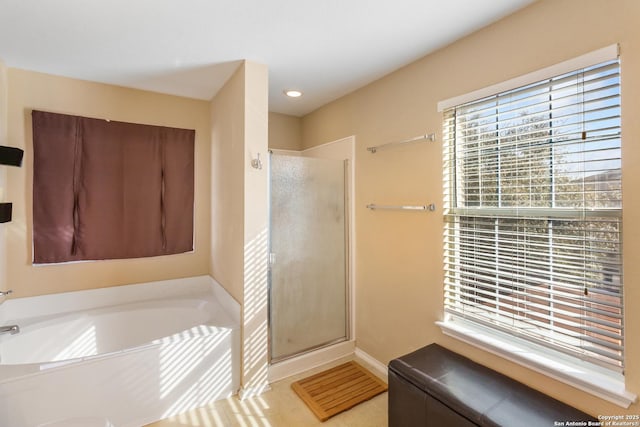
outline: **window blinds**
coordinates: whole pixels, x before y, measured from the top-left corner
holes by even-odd
[[[444,238],[445,258],[445,309],[452,319],[464,319],[512,334],[618,371],[623,369],[623,312],[621,245],[622,194],[621,185],[620,88],[619,64],[617,59],[540,81],[450,108],[444,112],[446,225]]]

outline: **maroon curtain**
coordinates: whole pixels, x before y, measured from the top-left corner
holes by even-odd
[[[33,205],[33,237],[34,263],[52,263],[69,261],[145,257],[193,251],[194,159],[195,130],[189,130],[111,121],[37,111],[32,111],[34,156]]]

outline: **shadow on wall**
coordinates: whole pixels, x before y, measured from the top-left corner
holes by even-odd
[[[268,233],[266,227],[245,245],[245,269],[244,273],[245,281],[243,316],[243,383],[242,398],[257,395],[269,389],[268,382],[268,286],[267,279]]]

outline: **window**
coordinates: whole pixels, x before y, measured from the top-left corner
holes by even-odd
[[[623,372],[623,330],[621,147],[619,61],[615,59],[456,105],[444,111],[446,224],[444,240],[445,280],[445,310],[449,320],[467,322],[503,332],[604,367],[609,371]]]
[[[194,159],[194,145],[195,131],[191,130],[118,122],[38,111],[32,111],[34,156],[33,195],[33,259],[36,264],[72,261],[146,257],[181,253],[193,251]]]

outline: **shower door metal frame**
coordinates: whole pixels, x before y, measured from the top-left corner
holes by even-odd
[[[343,192],[344,198],[344,236],[345,254],[344,258],[345,266],[345,284],[344,288],[345,296],[345,307],[344,311],[345,321],[345,336],[319,344],[290,355],[282,356],[273,359],[272,355],[272,268],[274,257],[272,250],[272,235],[271,224],[272,210],[271,197],[272,193],[271,182],[272,164],[271,160],[273,155],[313,158],[294,154],[279,154],[269,150],[268,172],[269,176],[268,197],[269,201],[268,218],[269,223],[268,244],[268,312],[267,318],[268,324],[268,356],[269,364],[273,364],[291,359],[350,340],[352,331],[352,318],[351,263],[351,238],[350,231],[352,226],[351,221],[349,173],[349,159],[343,159],[343,182],[344,188]]]

